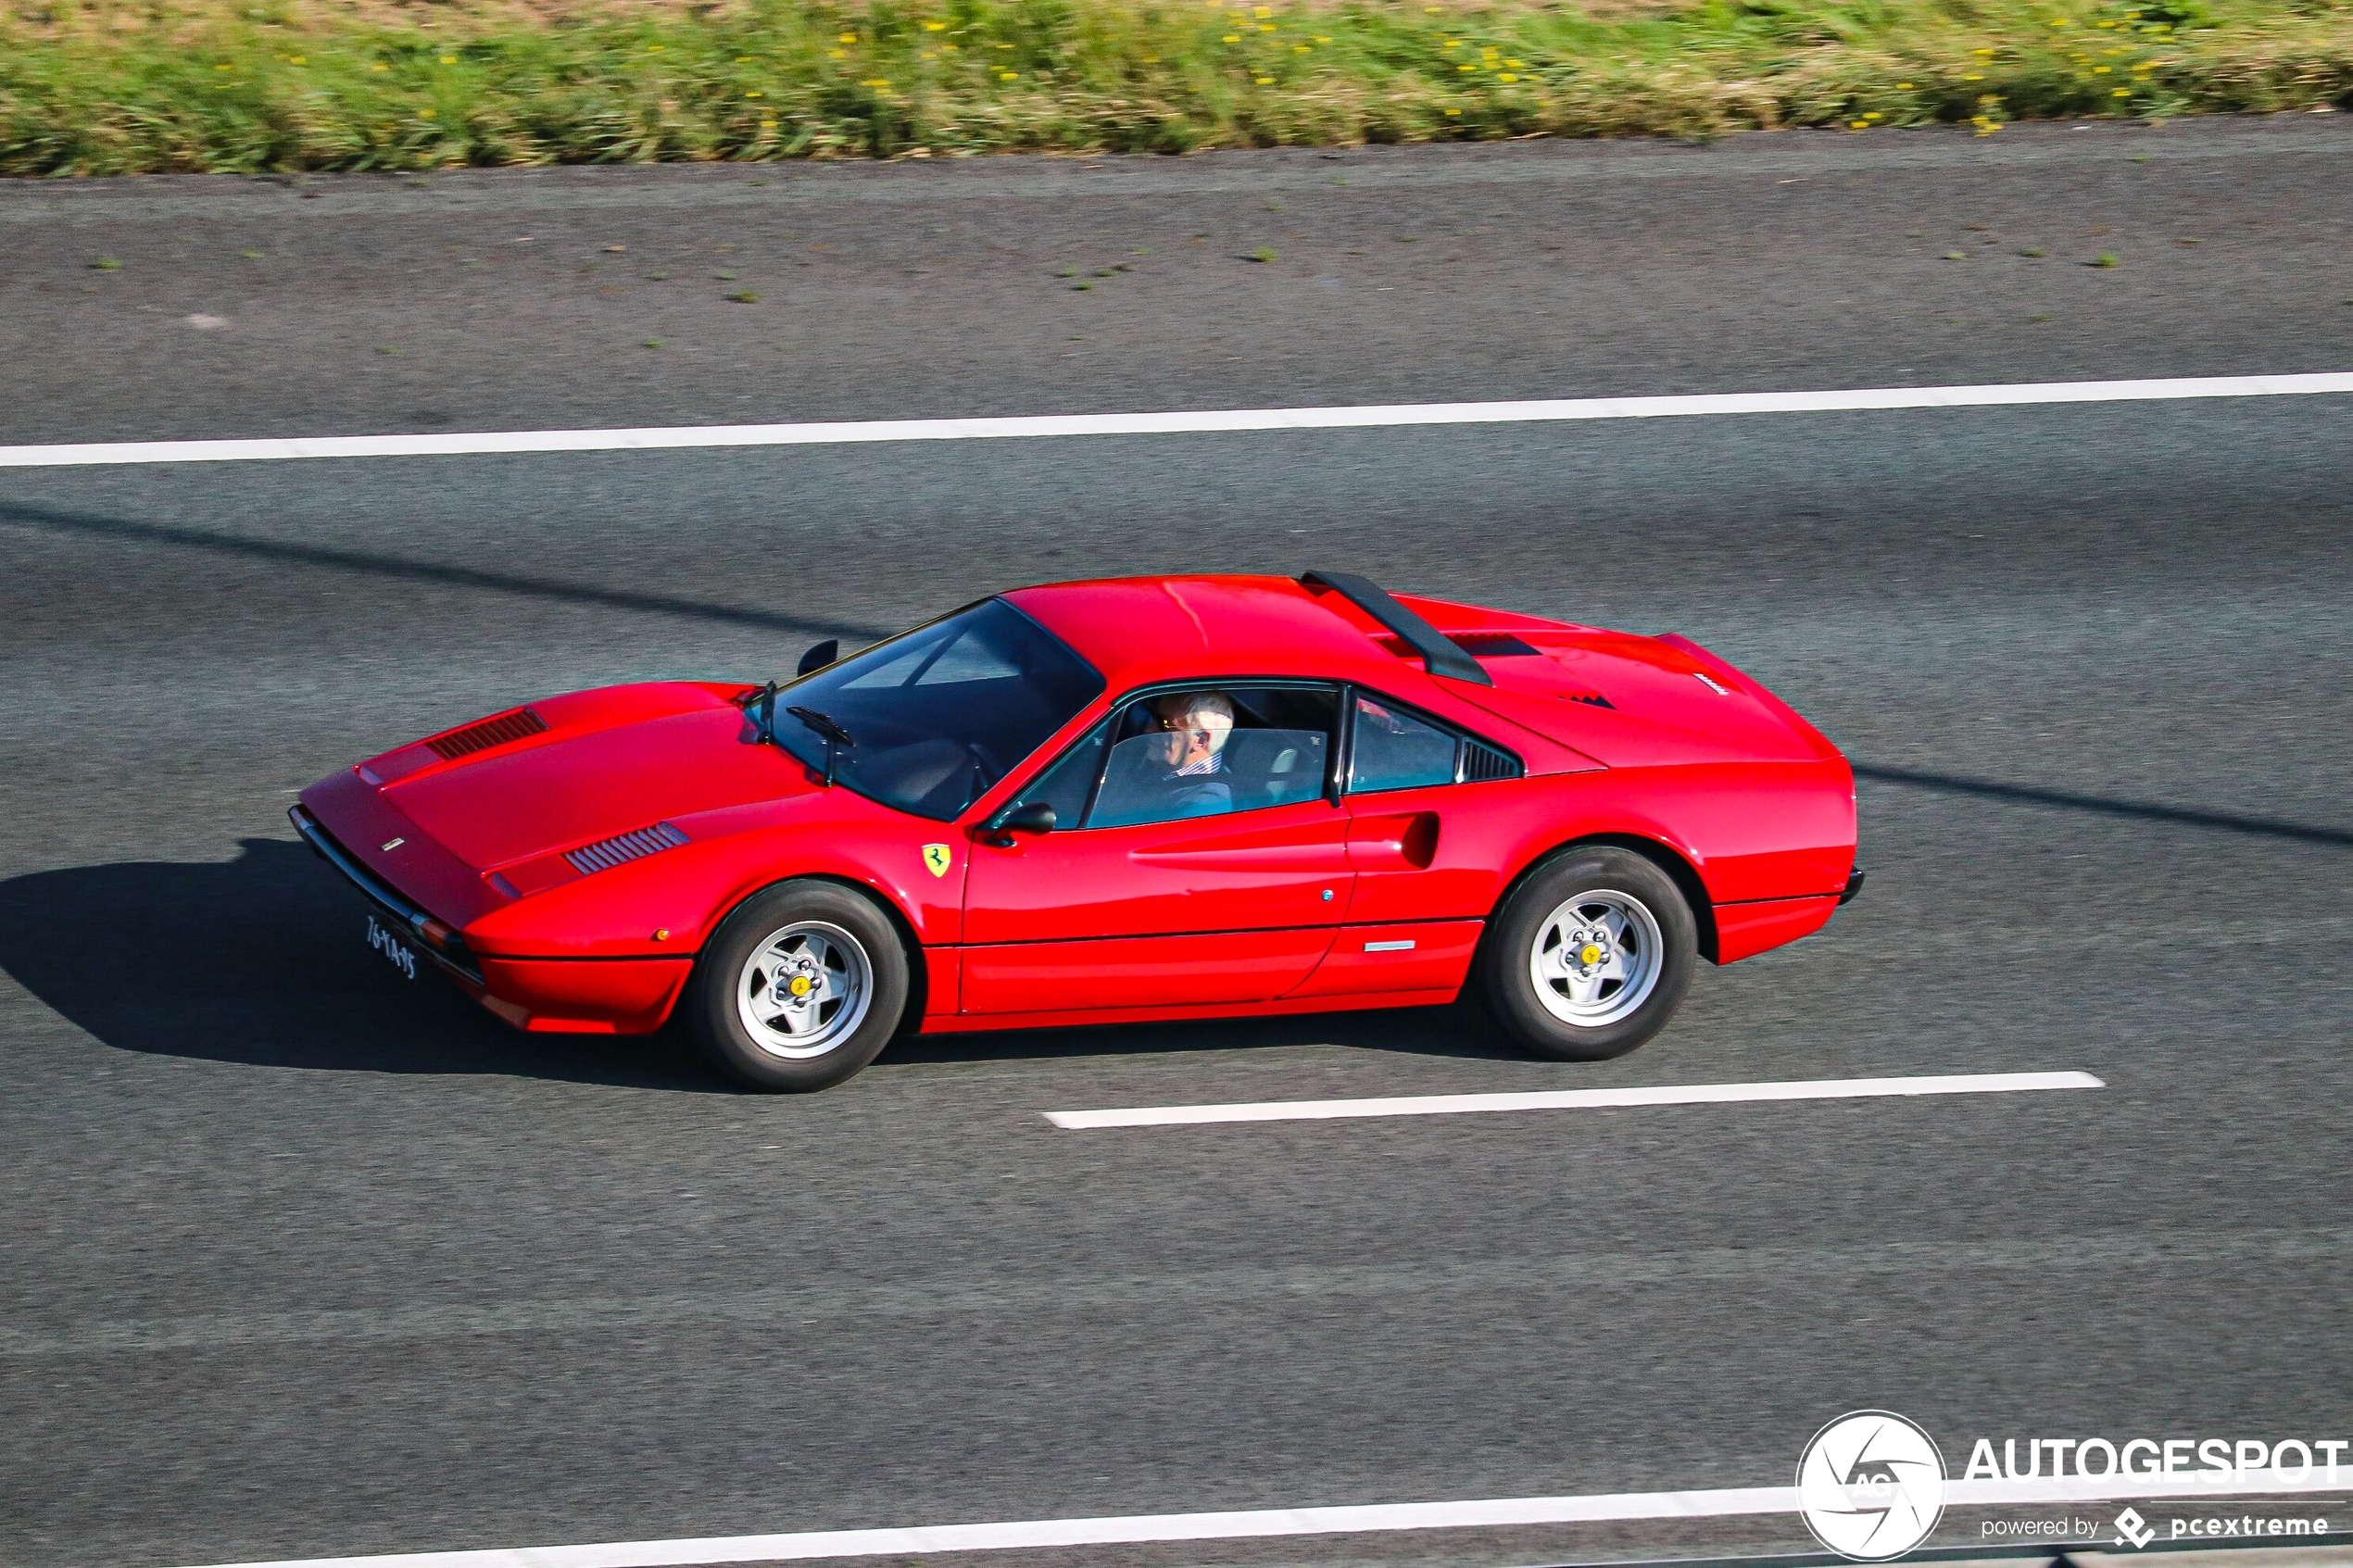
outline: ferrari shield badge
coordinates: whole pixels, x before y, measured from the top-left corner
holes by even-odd
[[[950,869],[952,858],[950,845],[936,843],[922,846],[922,854],[925,864],[935,877],[944,876]]]

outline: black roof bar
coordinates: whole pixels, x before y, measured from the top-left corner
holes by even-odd
[[[1309,571],[1300,579],[1304,585],[1327,587],[1349,600],[1403,640],[1423,658],[1428,672],[1484,685],[1493,685],[1491,675],[1472,656],[1368,579],[1352,573]]]

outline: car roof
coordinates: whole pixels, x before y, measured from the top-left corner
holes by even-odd
[[[1335,591],[1311,589],[1296,578],[1250,575],[1192,575],[1095,580],[1023,587],[1000,596],[1060,637],[1104,675],[1114,693],[1164,681],[1259,675],[1368,681],[1394,686],[1427,681],[1418,658],[1400,658],[1393,637],[1373,617]],[[1567,623],[1401,594],[1398,599],[1442,632],[1571,629]]]

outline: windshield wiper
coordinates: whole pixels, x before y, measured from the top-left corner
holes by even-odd
[[[826,759],[823,781],[826,787],[833,786],[839,749],[856,746],[854,736],[830,715],[807,707],[792,706],[786,710],[827,741]]]

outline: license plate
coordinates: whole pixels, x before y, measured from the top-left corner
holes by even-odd
[[[415,980],[419,962],[414,950],[391,929],[382,925],[374,916],[370,915],[367,925],[367,941],[371,947],[382,953],[390,963],[409,979]]]

